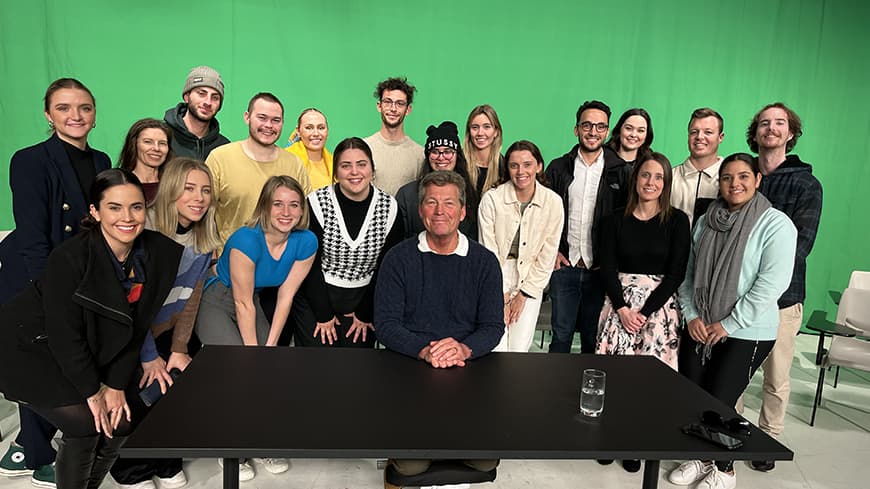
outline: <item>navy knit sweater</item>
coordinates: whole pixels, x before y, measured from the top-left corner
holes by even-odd
[[[501,270],[495,254],[470,239],[467,256],[437,254],[418,250],[418,237],[412,237],[393,247],[384,258],[378,277],[375,293],[375,331],[378,341],[387,348],[415,358],[429,342],[451,337],[467,345],[472,351],[472,358],[487,354],[498,344],[504,331],[502,281]]]

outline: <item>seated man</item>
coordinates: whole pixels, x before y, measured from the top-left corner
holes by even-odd
[[[448,171],[433,171],[420,181],[419,214],[425,228],[416,238],[410,238],[392,248],[384,258],[379,274],[375,294],[375,331],[378,341],[388,349],[423,360],[435,368],[462,367],[466,361],[489,353],[499,342],[504,330],[502,280],[499,264],[495,255],[476,242],[469,240],[458,231],[459,224],[465,217],[465,182],[458,174]],[[390,460],[398,473],[405,475],[414,475],[427,471],[431,460]],[[498,464],[498,460],[463,460],[464,464],[481,471],[491,471]],[[385,483],[385,488],[395,487]]]

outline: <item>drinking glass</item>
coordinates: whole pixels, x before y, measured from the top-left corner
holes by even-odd
[[[584,369],[580,397],[580,411],[584,416],[593,417],[599,417],[603,410],[604,403],[606,374],[604,371],[595,369]]]

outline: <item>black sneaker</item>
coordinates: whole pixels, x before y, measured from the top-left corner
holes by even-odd
[[[614,460],[612,459],[598,459],[597,462],[601,465],[608,465],[612,464]]]
[[[635,473],[639,471],[641,467],[641,461],[636,459],[629,460],[622,460],[622,465],[625,470],[630,473]]]
[[[763,472],[769,472],[775,468],[775,461],[751,461],[750,466],[755,470]]]

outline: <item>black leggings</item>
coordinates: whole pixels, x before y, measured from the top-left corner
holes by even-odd
[[[35,412],[47,420],[63,432],[63,437],[80,438],[89,437],[97,435],[94,418],[86,403],[49,408],[28,406]],[[132,425],[123,417],[119,425],[113,432],[113,436],[117,436],[121,437],[128,436],[132,431]]]
[[[731,408],[735,406],[737,400],[747,387],[753,375],[763,362],[774,346],[775,340],[758,341],[728,338],[712,347],[710,358],[703,360],[704,347],[691,338],[686,327],[683,332],[679,355],[679,371],[685,376]],[[716,461],[717,467],[723,471],[730,471],[733,465],[733,461]]]

